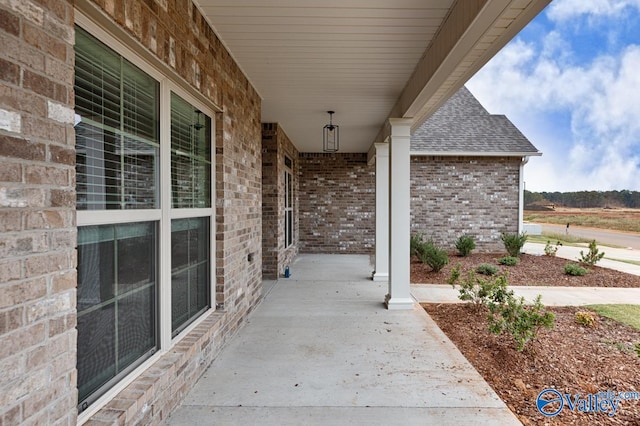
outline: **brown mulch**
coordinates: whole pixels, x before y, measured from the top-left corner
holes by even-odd
[[[595,424],[640,425],[640,400],[621,401],[617,412],[612,418],[602,413],[583,413],[571,411],[566,405],[557,417],[546,418],[536,410],[536,399],[539,393],[548,388],[554,388],[564,394],[593,394],[604,391],[640,392],[640,358],[633,350],[633,345],[640,340],[640,331],[595,314],[597,320],[595,328],[587,328],[577,324],[573,316],[580,308],[571,307],[550,309],[556,314],[555,329],[539,331],[538,338],[521,352],[514,350],[512,337],[506,335],[496,336],[487,331],[486,308],[475,308],[468,304],[424,304],[424,308],[444,332],[491,386],[524,425],[591,425]]]
[[[498,264],[498,259],[505,256],[504,254],[473,253],[469,256],[465,257],[450,255],[448,264],[439,272],[433,272],[430,267],[421,263],[417,257],[411,258],[411,282],[418,284],[445,284],[456,264],[460,263],[463,271],[462,277],[466,276],[466,271],[473,269],[483,263],[489,263],[499,267],[500,273],[508,271],[508,280],[510,285],[573,286],[578,287],[640,287],[640,277],[609,269],[596,266],[588,268],[590,272],[580,278],[564,274],[564,266],[568,263],[577,263],[562,258],[551,256],[538,256],[525,254],[521,255],[519,264],[511,267]]]

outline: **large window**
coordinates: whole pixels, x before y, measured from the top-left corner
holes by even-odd
[[[78,337],[77,341],[79,406],[81,412],[158,351],[170,348],[173,339],[211,307],[213,230],[215,225],[212,204],[213,173],[211,157],[212,119],[205,106],[183,94],[178,95],[179,89],[143,63],[132,62],[81,28],[76,26],[75,98],[76,110],[76,163],[78,226]]]

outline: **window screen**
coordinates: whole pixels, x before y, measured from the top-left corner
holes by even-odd
[[[210,281],[210,237],[209,217],[182,219],[172,221],[171,247],[172,259],[172,331],[174,336],[201,313],[209,307]]]
[[[79,401],[81,411],[86,400],[93,400],[107,389],[113,381],[117,380],[153,353],[157,346],[156,331],[156,295],[157,289],[156,222],[146,222],[118,225],[85,226],[78,229],[78,252],[77,327],[78,331],[77,358]]]
[[[77,206],[78,210],[141,209],[157,208],[159,139],[159,83],[132,64],[78,27],[76,27],[75,85]]]

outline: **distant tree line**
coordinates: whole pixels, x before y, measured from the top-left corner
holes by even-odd
[[[578,208],[596,208],[613,207],[640,208],[640,192],[627,190],[615,191],[589,191],[567,192],[533,192],[524,190],[524,205],[553,205]]]

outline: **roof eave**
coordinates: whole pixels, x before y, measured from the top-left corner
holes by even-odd
[[[435,151],[414,150],[410,151],[410,156],[448,156],[471,157],[521,157],[542,156],[542,152],[537,151],[535,152],[519,152],[497,151]]]

